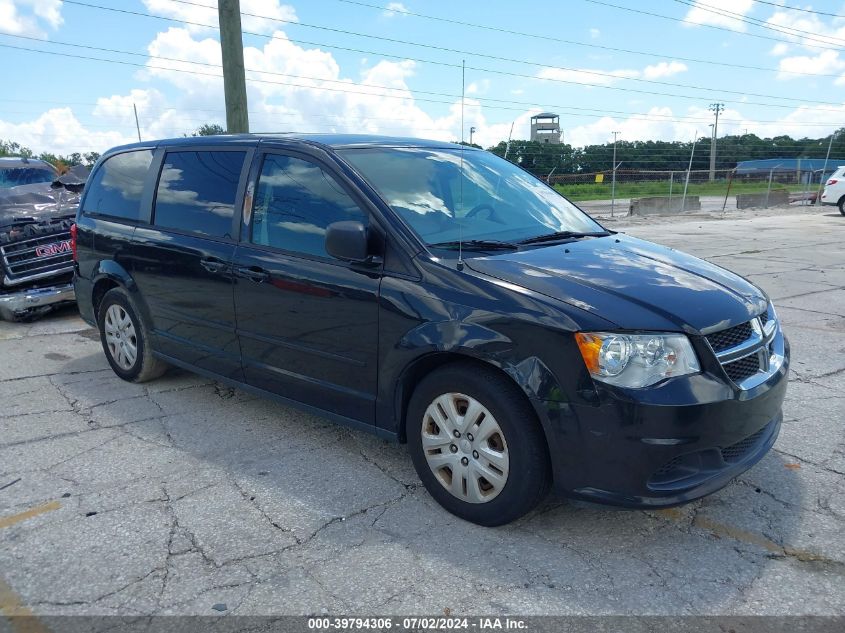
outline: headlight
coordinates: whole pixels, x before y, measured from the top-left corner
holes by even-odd
[[[665,333],[643,334],[627,334],[604,332],[590,333],[576,333],[575,337],[586,365],[593,378],[609,384],[632,388],[646,387],[669,377],[693,374],[700,371],[700,365],[688,338],[684,334]]]

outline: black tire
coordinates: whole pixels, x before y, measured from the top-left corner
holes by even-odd
[[[122,379],[130,382],[141,383],[160,377],[167,370],[167,365],[162,361],[154,357],[149,343],[150,339],[148,326],[141,317],[132,300],[123,288],[113,288],[104,295],[100,303],[98,314],[98,324],[102,346],[107,359],[114,372]],[[113,306],[130,320],[132,328],[132,336],[124,339],[134,344],[136,352],[132,361],[128,366],[122,366],[108,345],[106,331],[106,322],[109,311]]]
[[[838,208],[841,214],[845,216],[845,196],[844,196],[839,200],[838,204]]]
[[[449,365],[430,374],[419,383],[409,403],[405,424],[409,449],[416,471],[431,496],[448,511],[463,519],[484,526],[497,526],[511,522],[532,510],[547,495],[551,482],[551,470],[546,440],[535,413],[522,391],[506,376],[495,370],[476,363],[464,362]],[[423,428],[431,429],[432,418],[426,412],[440,395],[449,398],[462,395],[474,399],[490,413],[504,436],[504,451],[509,461],[505,483],[489,501],[472,502],[459,498],[448,490],[444,478],[452,478],[448,466],[437,475],[429,465],[423,445]],[[446,450],[459,458],[465,454],[468,461],[480,455],[468,447],[443,449],[442,454],[447,457]],[[468,431],[482,428],[471,423],[464,438],[475,440]],[[461,475],[465,495],[468,481],[465,475]],[[439,455],[441,449],[433,449],[429,446],[429,450]],[[475,478],[483,484],[486,480]],[[434,432],[441,433],[436,426]]]

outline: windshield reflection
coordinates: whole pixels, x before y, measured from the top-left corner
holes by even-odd
[[[535,236],[564,231],[583,233],[602,232],[603,228],[567,200],[540,181],[518,167],[486,151],[473,150],[410,147],[404,148],[341,149],[340,154],[360,172],[402,218],[430,245],[455,240],[489,240],[516,241]]]

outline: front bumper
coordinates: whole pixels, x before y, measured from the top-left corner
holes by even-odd
[[[10,321],[18,321],[45,312],[59,304],[75,302],[75,296],[73,284],[67,283],[45,288],[34,288],[0,295],[0,318]]]
[[[789,366],[789,344],[780,332],[778,338],[782,356],[777,369],[763,381],[746,389],[741,389],[706,371],[694,376],[666,381],[659,388],[646,390],[636,399],[619,390],[600,388],[594,403],[573,404],[545,403],[546,431],[552,457],[556,490],[565,496],[597,503],[634,508],[658,508],[682,504],[714,492],[759,461],[770,449],[779,434]]]

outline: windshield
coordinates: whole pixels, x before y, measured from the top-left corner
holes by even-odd
[[[557,232],[602,233],[604,229],[570,202],[540,181],[518,167],[486,151],[468,150],[463,152],[463,170],[460,149],[416,148],[345,149],[338,152],[350,163],[376,188],[390,205],[429,245],[447,243],[459,240],[492,240],[512,242]]]
[[[23,185],[52,182],[56,176],[51,170],[42,168],[28,167],[21,167],[19,168],[8,168],[4,169],[0,168],[0,189],[5,188],[9,188]]]

